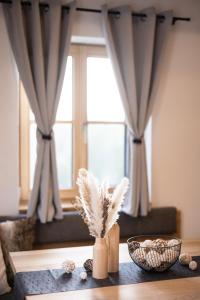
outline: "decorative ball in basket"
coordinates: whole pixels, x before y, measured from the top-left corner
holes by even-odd
[[[151,239],[148,237],[137,236],[138,237],[132,237],[127,240],[128,245],[129,253],[134,263],[144,270],[149,271],[153,271],[162,272],[170,268],[177,260],[180,254],[181,248],[181,240],[176,238],[170,239],[165,240],[160,238],[155,239]]]

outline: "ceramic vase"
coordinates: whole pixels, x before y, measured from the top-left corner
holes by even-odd
[[[108,274],[108,250],[106,240],[105,238],[98,238],[98,237],[95,239],[95,243],[93,247],[93,270],[92,274],[93,278],[98,279],[103,279],[107,278]]]
[[[107,241],[108,253],[108,272],[113,273],[118,272],[119,270],[119,246],[120,232],[120,228],[118,224],[116,222],[112,227],[108,233],[106,240]]]

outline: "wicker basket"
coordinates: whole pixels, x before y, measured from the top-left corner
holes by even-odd
[[[181,239],[173,238],[173,245],[169,245],[171,240],[165,240],[157,238],[153,240],[148,236],[137,236],[128,239],[127,242],[130,255],[134,263],[144,270],[149,271],[163,272],[171,267],[177,260],[180,254],[181,248]],[[146,243],[143,242],[148,239],[148,240],[152,241],[152,245],[148,246],[142,246]]]

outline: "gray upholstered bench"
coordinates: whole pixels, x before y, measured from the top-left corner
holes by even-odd
[[[177,233],[177,228],[176,219],[177,211],[175,207],[161,207],[159,208],[153,208],[149,214],[145,217],[140,217],[134,218],[127,215],[123,213],[120,214],[119,222],[120,228],[120,234],[122,239],[135,235],[153,235],[157,234],[164,235],[169,235]],[[89,234],[87,226],[83,222],[81,218],[78,213],[74,211],[64,212],[64,216],[62,220],[56,220],[50,223],[42,224],[38,221],[36,225],[36,246],[54,243],[76,242],[83,241],[88,241],[93,239]],[[0,216],[0,222],[7,220],[13,220],[20,219],[26,216],[21,214],[20,215],[11,217],[5,216]]]
[[[164,235],[171,235],[177,233],[177,228],[176,217],[177,211],[175,207],[163,207],[159,208],[153,208],[149,214],[145,217],[140,217],[134,218],[130,216],[123,213],[120,214],[119,222],[120,228],[120,235],[122,239],[124,239],[134,235],[153,235],[157,234]],[[36,224],[36,238],[35,242],[36,246],[53,244],[54,243],[76,242],[85,241],[89,241],[93,239],[89,234],[87,226],[83,222],[81,218],[77,212],[73,211],[71,212],[64,212],[64,216],[62,220],[56,220],[50,223],[42,224],[38,221]],[[26,216],[21,214],[20,215],[11,217],[7,216],[0,216],[0,222],[7,220],[13,220],[20,219]]]
[[[120,228],[120,234],[121,238],[126,238],[135,235],[152,235],[157,234],[164,235],[168,235],[176,233],[177,229],[176,222],[176,208],[172,207],[164,207],[160,208],[153,208],[149,214],[145,217],[140,217],[134,218],[130,216],[123,213],[120,214],[119,222]],[[87,226],[83,222],[81,218],[77,212],[65,212],[63,220],[57,220],[53,222],[44,224],[37,222],[36,227],[36,244],[60,243],[70,241],[86,241],[94,239],[89,235]]]

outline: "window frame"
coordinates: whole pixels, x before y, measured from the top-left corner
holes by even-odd
[[[80,167],[87,168],[87,124],[125,124],[125,122],[103,121],[87,121],[87,57],[108,57],[105,46],[101,45],[94,45],[96,46],[75,44],[70,46],[69,56],[72,56],[73,60],[73,77],[72,107],[73,113],[72,122],[72,155],[73,159],[72,166],[72,188],[65,190],[60,190],[60,196],[63,207],[71,208],[70,204],[77,194],[76,178]],[[30,175],[30,166],[29,159],[30,161],[29,134],[29,126],[30,122],[29,117],[29,106],[25,92],[22,84],[20,81],[20,132],[19,137],[20,159],[20,181],[21,193],[20,204],[27,205],[31,190],[29,189]]]

